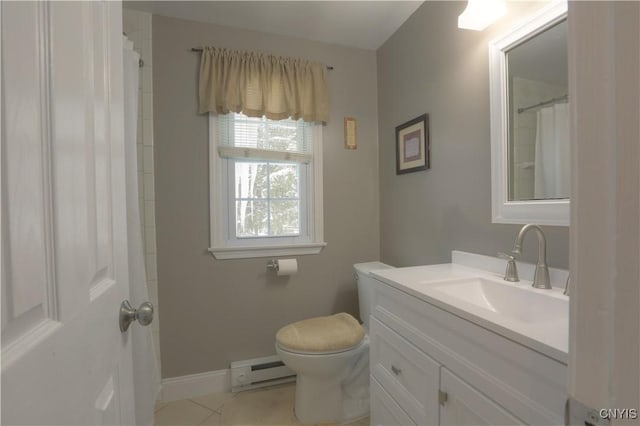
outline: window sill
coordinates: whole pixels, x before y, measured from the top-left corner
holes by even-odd
[[[284,256],[318,254],[327,245],[326,241],[321,243],[317,243],[260,247],[217,247],[209,248],[208,251],[218,260],[235,259]]]

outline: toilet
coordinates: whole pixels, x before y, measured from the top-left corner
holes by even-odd
[[[369,262],[354,265],[357,282],[360,316],[363,322],[362,326],[353,316],[346,313],[339,313],[331,316],[311,318],[293,323],[283,327],[276,334],[276,351],[284,364],[297,373],[295,401],[295,415],[302,423],[347,422],[369,415],[369,340],[368,336],[369,320],[372,304],[371,295],[372,279],[370,271],[393,268],[380,262]]]

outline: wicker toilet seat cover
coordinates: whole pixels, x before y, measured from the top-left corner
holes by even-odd
[[[312,318],[296,322],[283,327],[277,332],[276,341],[283,349],[306,352],[336,352],[348,349],[355,346],[361,342],[365,334],[364,329],[354,317],[346,313],[340,313],[329,316]]]

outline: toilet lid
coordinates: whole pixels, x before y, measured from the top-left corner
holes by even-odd
[[[326,353],[332,351],[336,352],[348,349],[360,343],[365,335],[364,330],[354,317],[346,313],[341,313],[330,316],[310,318],[290,324],[282,328],[277,332],[276,341],[282,348],[294,351],[302,351],[307,353],[318,352]]]

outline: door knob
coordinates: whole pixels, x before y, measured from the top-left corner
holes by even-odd
[[[127,331],[131,323],[137,320],[141,325],[146,326],[152,322],[154,313],[154,306],[149,302],[142,303],[138,309],[133,309],[129,301],[125,299],[122,303],[120,307],[119,324],[121,332]]]

